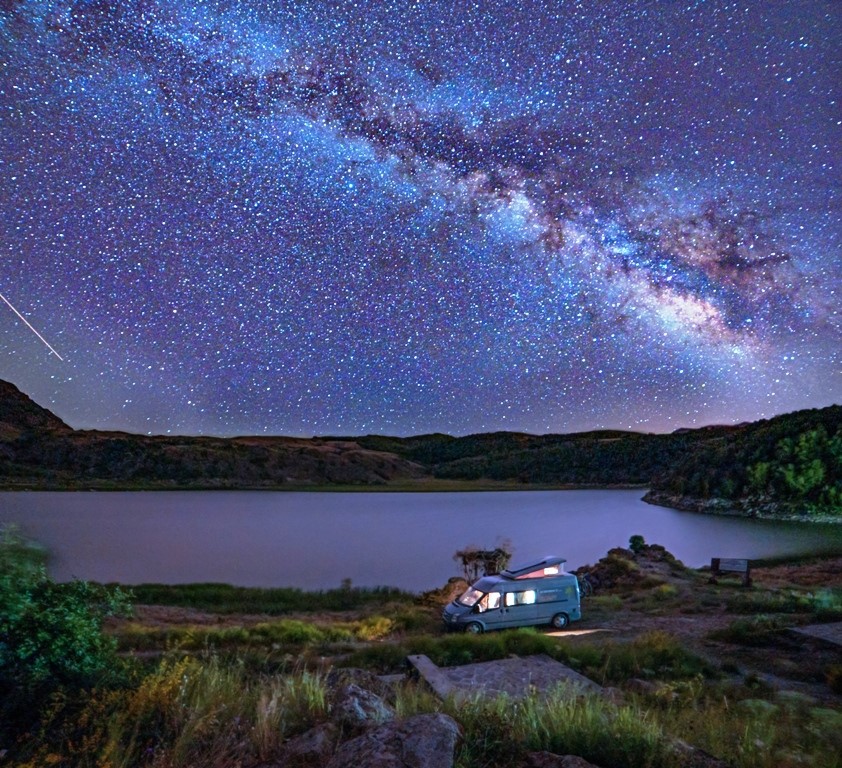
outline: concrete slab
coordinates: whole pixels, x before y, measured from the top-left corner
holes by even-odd
[[[842,622],[837,622],[833,623],[808,625],[803,627],[792,629],[793,632],[826,642],[838,646],[842,646]]]
[[[589,679],[561,663],[543,654],[527,657],[518,657],[445,668],[438,667],[425,655],[408,656],[408,661],[439,697],[469,698],[479,695],[494,696],[504,694],[512,698],[521,698],[535,692],[548,692],[563,685],[574,695],[586,692],[602,692],[602,688]]]

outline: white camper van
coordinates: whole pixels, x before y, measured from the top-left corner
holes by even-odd
[[[559,557],[548,557],[541,561],[521,568],[505,570],[498,575],[487,576],[479,580],[464,593],[445,608],[442,615],[447,628],[459,628],[469,632],[479,633],[494,629],[548,624],[560,630],[581,617],[579,584],[575,575],[564,573],[563,565],[567,560]]]

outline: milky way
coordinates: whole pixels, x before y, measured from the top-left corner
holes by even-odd
[[[62,355],[54,357],[13,313],[0,306],[0,375],[77,427],[119,428],[137,432],[319,434],[470,432],[506,429],[539,432],[615,427],[659,431],[708,423],[749,420],[842,400],[840,304],[842,217],[839,150],[842,145],[842,3],[826,1],[563,2],[191,2],[144,0],[56,2],[2,0],[0,15],[0,290]]]

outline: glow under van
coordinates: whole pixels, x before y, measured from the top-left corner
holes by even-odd
[[[581,619],[580,595],[578,581],[575,575],[564,572],[563,565],[567,560],[559,557],[548,557],[541,561],[521,568],[505,570],[499,574],[481,578],[459,597],[444,608],[442,618],[447,628],[462,629],[468,632],[479,633],[495,629],[542,625],[549,625],[557,629],[564,629],[570,622]]]

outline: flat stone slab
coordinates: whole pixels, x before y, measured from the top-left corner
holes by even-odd
[[[586,677],[545,655],[541,654],[528,657],[517,657],[452,667],[438,667],[425,655],[408,656],[408,661],[436,694],[442,697],[469,698],[479,695],[494,696],[504,694],[512,698],[522,698],[535,692],[546,693],[562,685],[568,686],[573,695],[585,692],[601,693],[603,688]]]
[[[791,630],[792,631],[842,647],[842,622],[833,623],[809,625]]]

